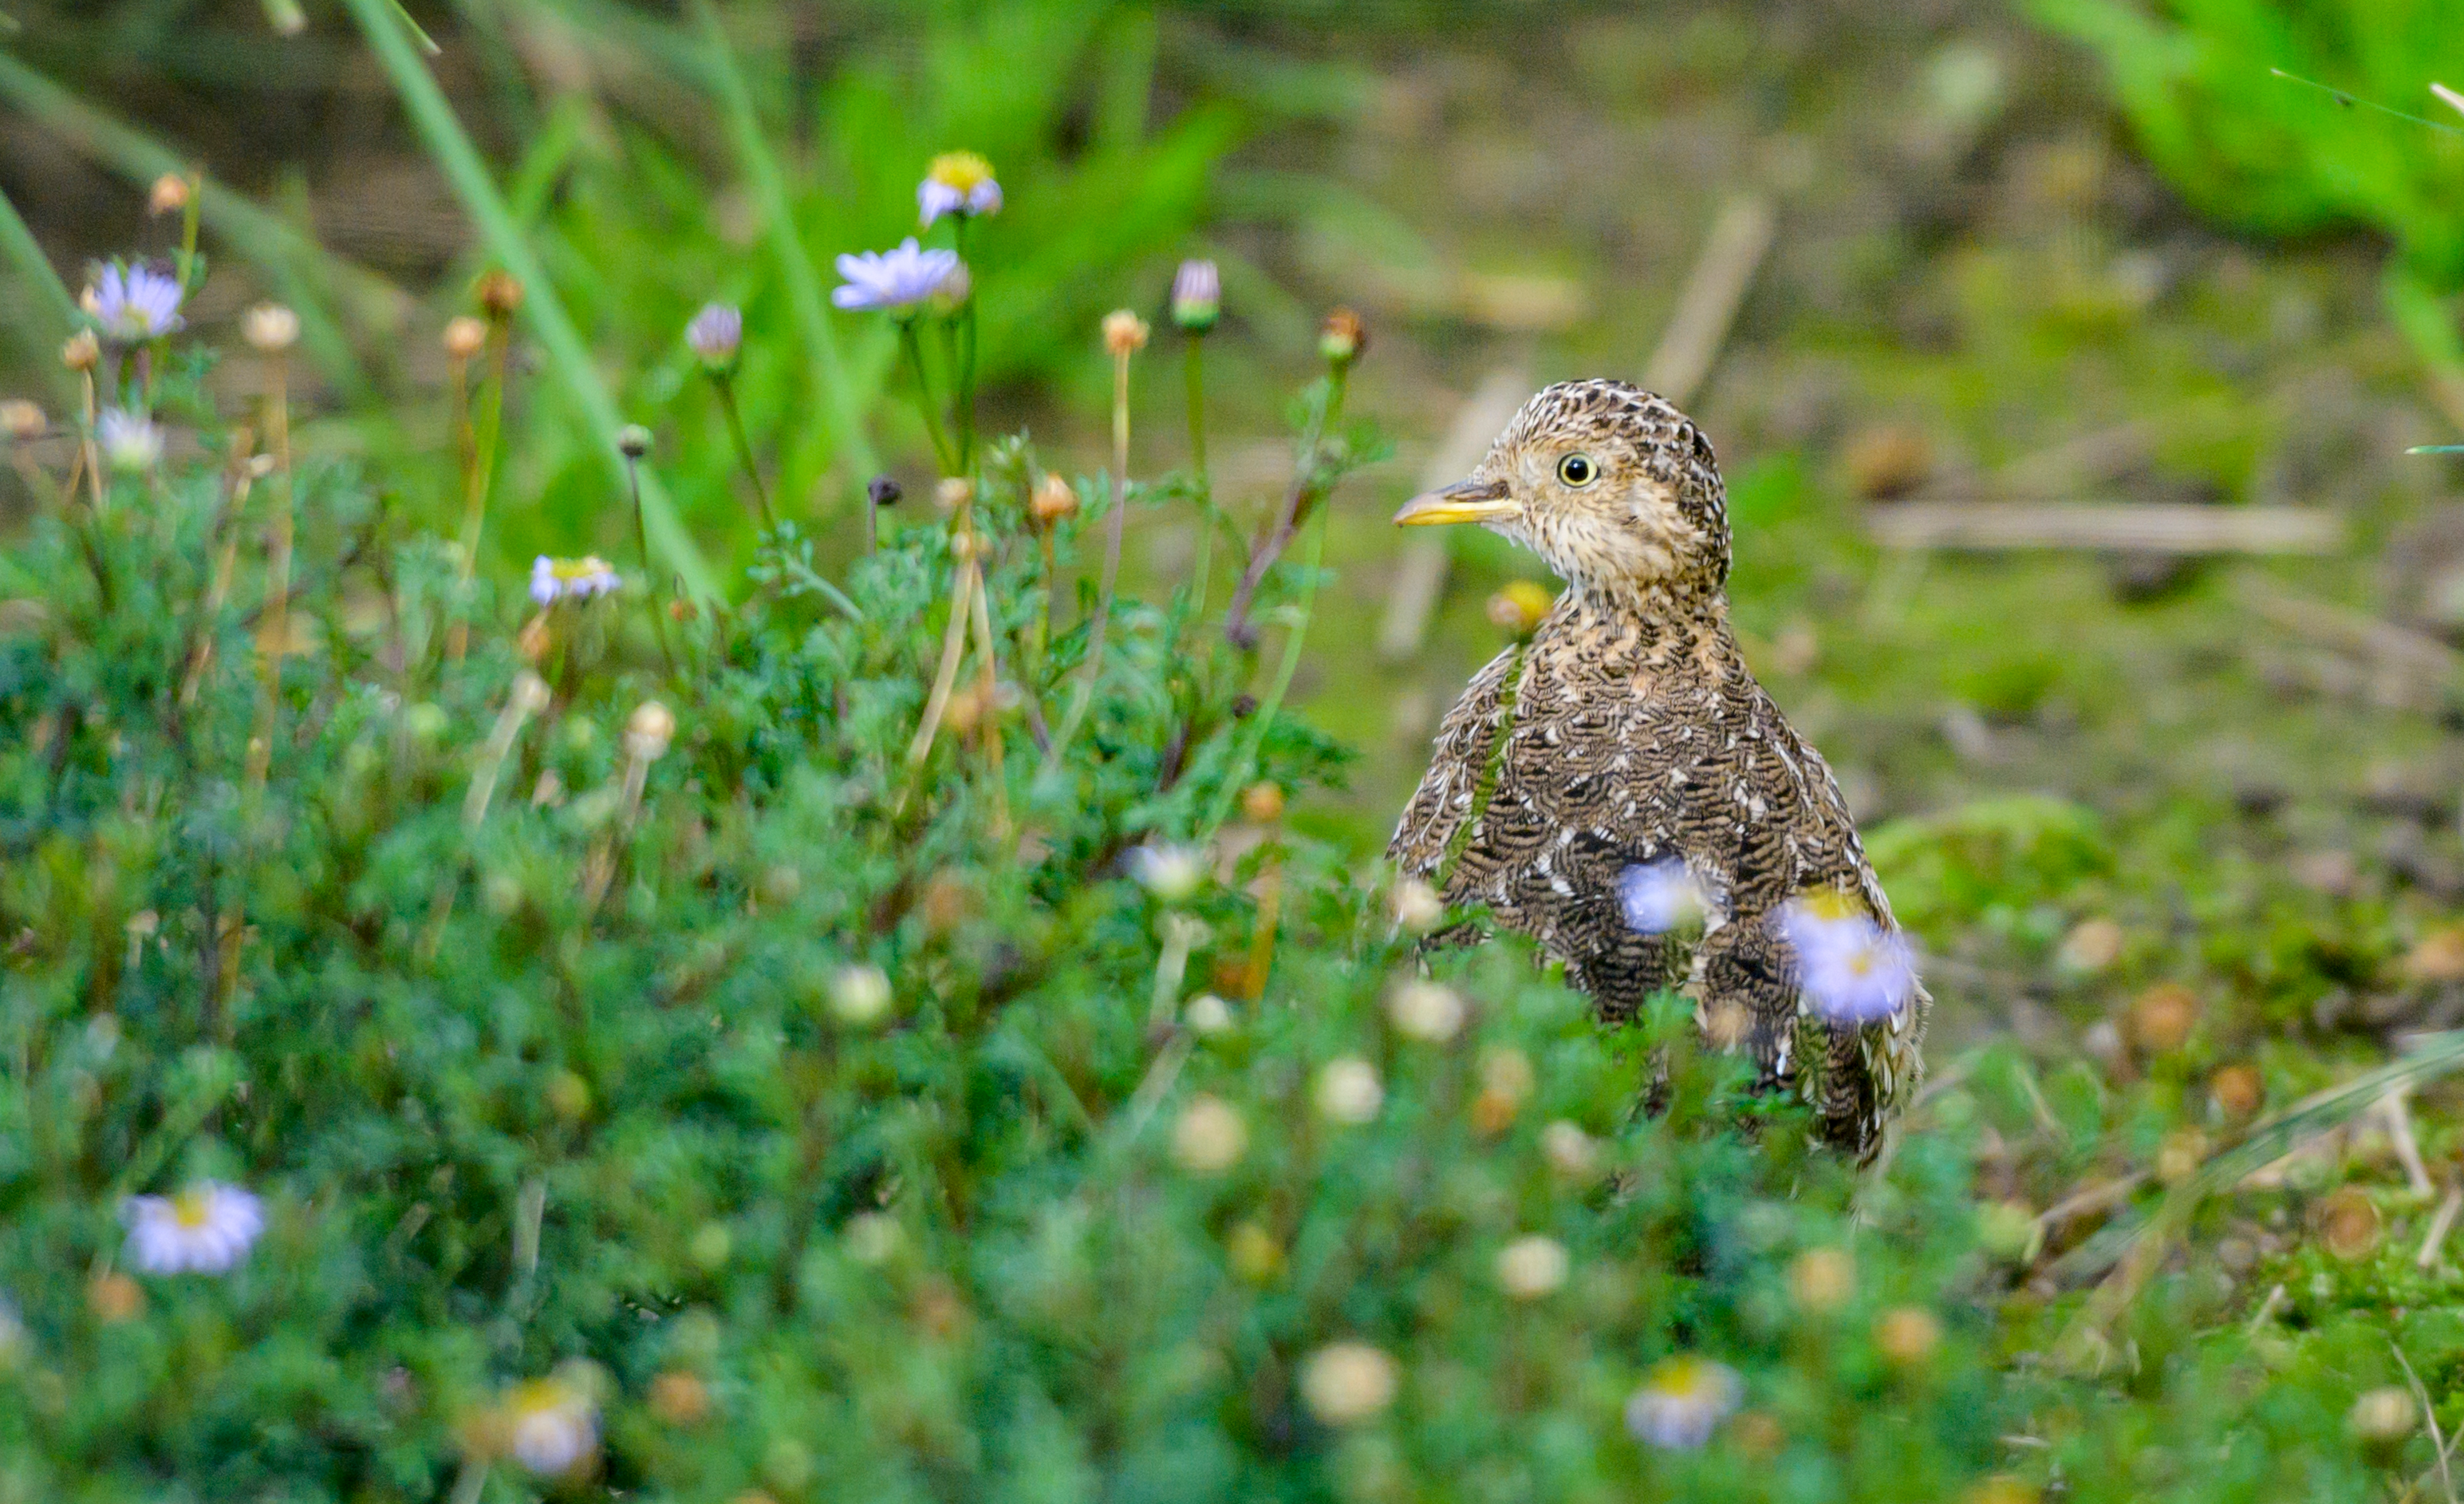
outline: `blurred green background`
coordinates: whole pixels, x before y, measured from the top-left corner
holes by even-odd
[[[2242,0],[1594,5],[626,4],[611,0],[415,3],[441,86],[623,414],[658,432],[655,466],[706,553],[741,564],[752,532],[717,412],[678,335],[705,298],[747,305],[747,421],[782,504],[841,558],[856,549],[854,496],[876,461],[923,492],[930,463],[881,325],[817,307],[833,256],[910,233],[922,164],[944,148],[988,154],[1008,194],[972,249],[986,313],[987,431],[1023,427],[1087,473],[1104,463],[1102,312],[1139,308],[1159,329],[1134,378],[1133,469],[1155,478],[1185,461],[1177,343],[1159,315],[1175,263],[1203,254],[1224,266],[1226,321],[1212,349],[1219,495],[1245,522],[1279,500],[1289,465],[1279,394],[1309,367],[1317,317],[1350,303],[1373,331],[1354,397],[1397,453],[1338,496],[1331,586],[1295,692],[1310,716],[1361,749],[1350,792],[1301,816],[1369,855],[1419,771],[1434,720],[1498,639],[1484,602],[1535,564],[1485,536],[1456,537],[1424,619],[1395,602],[1435,578],[1384,519],[1442,460],[1544,381],[1597,373],[1678,385],[1722,454],[1738,531],[1735,619],[1773,694],[1827,753],[1955,992],[1945,1027],[2031,1029],[2084,998],[2058,947],[2091,918],[2124,926],[2117,978],[2218,978],[2244,1044],[2294,1028],[2388,1035],[2464,1007],[2405,967],[2464,898],[2450,636],[2464,621],[2464,518],[2445,500],[2453,463],[2404,451],[2454,436],[2464,385],[2453,319],[2464,124],[2426,85],[2464,75],[2464,36],[2431,5]],[[0,75],[0,183],[72,286],[96,257],[169,249],[175,223],[145,215],[144,188],[166,166],[203,168],[212,276],[192,319],[216,333],[262,295],[310,315],[312,450],[366,457],[414,508],[451,492],[440,330],[491,257],[469,205],[344,4],[242,0],[11,0]],[[2337,551],[2289,560],[2102,552],[1883,550],[1872,524],[1913,499],[2311,508],[2343,528]],[[551,354],[523,342],[489,566],[510,577],[535,552],[619,551],[628,525],[602,453]],[[57,406],[56,322],[31,277],[0,283],[9,387]],[[1195,535],[1159,509],[1133,524],[1130,567],[1148,586],[1188,570]],[[234,361],[220,378],[235,407],[254,373]]]

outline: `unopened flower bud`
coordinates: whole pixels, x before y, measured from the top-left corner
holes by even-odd
[[[297,341],[300,331],[300,321],[296,312],[280,304],[268,302],[256,305],[246,312],[242,323],[243,337],[252,347],[262,353],[276,354],[289,350]]]
[[[475,298],[482,309],[492,320],[508,321],[519,307],[523,299],[524,291],[519,280],[508,273],[499,269],[483,274],[475,285]]]
[[[1171,299],[1171,313],[1177,327],[1194,335],[1206,333],[1215,326],[1220,314],[1221,289],[1219,271],[1213,260],[1190,259],[1182,262],[1174,281]]]
[[[1240,806],[1243,818],[1254,824],[1265,825],[1274,823],[1282,817],[1286,805],[1286,796],[1281,786],[1270,781],[1262,781],[1246,787],[1240,797]]]
[[[1147,322],[1131,310],[1121,309],[1108,314],[1102,321],[1102,335],[1106,349],[1116,359],[1125,359],[1144,347],[1148,341],[1149,329]]]
[[[1066,478],[1056,472],[1047,472],[1037,485],[1030,501],[1030,512],[1036,523],[1047,527],[1076,513],[1079,508],[1078,494]]]
[[[451,319],[443,330],[442,343],[450,358],[459,361],[468,361],[476,357],[483,349],[486,340],[486,326],[479,319],[465,315]]]
[[[90,372],[98,365],[99,358],[99,340],[92,329],[81,329],[70,337],[63,344],[61,357],[64,365],[74,372]]]
[[[895,506],[903,498],[903,489],[895,479],[887,474],[875,476],[868,484],[868,497],[872,506],[884,508]]]
[[[946,476],[936,482],[935,493],[935,505],[944,513],[954,513],[973,498],[975,489],[971,480],[957,476]]]
[[[1322,325],[1319,345],[1320,356],[1331,365],[1341,368],[1355,361],[1365,348],[1367,337],[1365,327],[1357,314],[1346,307],[1339,307],[1330,314]]]
[[[166,172],[158,177],[151,186],[148,197],[148,214],[157,217],[180,212],[187,207],[192,195],[191,186],[187,179],[176,173]]]
[[[2418,1415],[2412,1396],[2401,1386],[2387,1385],[2366,1390],[2356,1400],[2347,1416],[2347,1427],[2356,1439],[2370,1446],[2386,1446],[2410,1438],[2418,1425]]]
[[[685,334],[687,345],[708,366],[715,370],[732,365],[740,350],[743,329],[741,311],[731,305],[714,302],[704,305],[689,322]]]
[[[620,429],[617,437],[617,446],[622,455],[627,459],[637,461],[647,455],[652,446],[653,437],[649,430],[641,425],[631,424]]]

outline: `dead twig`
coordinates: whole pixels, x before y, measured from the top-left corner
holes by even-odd
[[[2451,1187],[2433,1213],[2415,1259],[2416,1268],[2426,1272],[2432,1267],[2445,1240],[2452,1231],[2460,1213],[2464,1213],[2464,1187]]]
[[[1900,503],[1875,509],[1868,516],[1868,530],[1877,542],[1888,548],[1977,550],[2066,549],[2170,554],[2326,554],[2343,546],[2343,519],[2321,509],[2281,507],[2233,507],[2155,503],[1925,501]]]
[[[1676,312],[1644,371],[1644,385],[1678,405],[1690,400],[1709,373],[1745,298],[1773,239],[1776,218],[1771,200],[1756,193],[1732,198],[1721,210],[1679,299]]]

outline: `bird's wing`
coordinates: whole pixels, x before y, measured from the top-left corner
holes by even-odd
[[[1431,763],[1419,785],[1402,813],[1386,853],[1403,873],[1435,881],[1441,874],[1449,844],[1472,810],[1478,787],[1506,712],[1506,686],[1522,659],[1518,649],[1507,649],[1483,668],[1443,719],[1435,739]]]

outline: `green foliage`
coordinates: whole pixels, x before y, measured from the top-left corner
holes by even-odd
[[[1875,829],[1867,838],[1867,850],[1903,922],[1922,932],[1936,933],[1977,922],[1991,908],[2035,905],[2073,893],[2083,881],[2107,870],[2111,857],[2092,809],[2045,796],[2013,795],[1976,802],[1931,817],[1897,819]]]
[[[2339,226],[2366,226],[2395,241],[2413,271],[2444,293],[2464,286],[2464,226],[2453,210],[2464,188],[2464,121],[2430,97],[2427,84],[2464,77],[2464,46],[2450,9],[2429,0],[2168,0],[2151,10],[2115,0],[2031,0],[2037,17],[2092,46],[2107,65],[2116,97],[2149,159],[2202,210],[2234,226],[2275,234],[2300,234]],[[2441,119],[2430,125],[2353,104],[2354,99]],[[2273,77],[2272,69],[2299,75],[2344,97]]]

